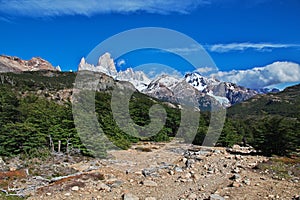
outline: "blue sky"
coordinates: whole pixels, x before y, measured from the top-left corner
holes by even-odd
[[[63,71],[76,70],[81,57],[86,56],[93,48],[106,39],[120,32],[139,27],[162,27],[172,29],[188,35],[202,45],[213,59],[220,71],[243,70],[270,64],[276,61],[286,61],[300,63],[300,0],[294,0],[223,0],[159,0],[113,0],[109,1],[97,0],[84,1],[80,0],[51,0],[0,0],[0,25],[1,29],[0,46],[0,54],[12,55],[27,59],[35,56],[39,56],[49,61],[54,65],[60,65]],[[125,62],[128,66],[136,65],[143,62],[144,56],[139,56],[135,61],[132,57]]]

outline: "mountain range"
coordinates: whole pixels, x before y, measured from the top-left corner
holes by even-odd
[[[219,107],[229,107],[233,105],[244,101],[258,94],[262,94],[272,92],[274,93],[280,90],[272,88],[251,89],[234,84],[234,83],[221,81],[213,77],[206,77],[197,72],[186,73],[184,77],[178,77],[165,74],[156,77],[151,80],[143,71],[136,71],[131,68],[128,68],[123,71],[117,71],[116,68],[115,63],[110,53],[105,53],[104,55],[100,56],[96,65],[95,66],[86,62],[85,58],[82,58],[78,66],[78,71],[84,71],[84,70],[103,73],[111,77],[115,80],[130,82],[139,92],[161,100],[179,104],[184,101],[192,98],[194,100],[189,100],[197,103],[199,110],[209,110],[214,106]],[[36,57],[29,60],[23,60],[14,56],[6,56],[2,55],[0,58],[0,72],[10,72],[33,71],[45,70],[56,71],[61,71],[59,66],[55,67],[50,63],[42,58]]]
[[[220,81],[214,78],[204,77],[200,73],[196,72],[189,73],[181,78],[165,74],[158,76],[153,79],[148,78],[144,72],[140,71],[135,71],[131,68],[128,68],[124,71],[117,72],[114,60],[109,53],[105,53],[104,55],[100,56],[97,65],[95,66],[86,62],[83,57],[78,67],[78,71],[89,70],[87,71],[101,72],[113,77],[116,80],[128,81],[133,84],[138,91],[161,100],[176,103],[181,103],[185,99],[194,98],[194,101],[199,102],[199,109],[210,109],[214,103],[215,106],[227,107],[246,100],[259,93],[257,91],[237,85],[233,83]]]

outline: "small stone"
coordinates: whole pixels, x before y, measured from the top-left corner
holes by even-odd
[[[226,200],[224,198],[216,194],[211,194],[210,196],[210,200]]]
[[[130,193],[125,194],[123,196],[123,200],[138,200],[140,199],[136,196]]]
[[[198,155],[194,158],[198,161],[199,161],[203,160],[203,156],[202,155]]]
[[[174,171],[172,170],[170,170],[169,173],[170,175],[174,175]]]
[[[183,171],[181,167],[176,167],[173,169],[177,172],[183,172]]]
[[[185,163],[187,168],[192,167],[192,165],[193,165],[195,161],[193,159],[189,159],[185,162],[187,163]]]
[[[66,193],[63,195],[67,196],[71,196],[71,194],[70,193]]]
[[[242,182],[249,186],[251,183],[249,179],[247,179]]]
[[[180,182],[187,182],[189,180],[185,179],[180,179]]]
[[[235,168],[231,171],[234,173],[239,173],[241,171],[237,168]]]
[[[193,193],[189,195],[188,198],[189,199],[197,199],[197,195],[194,193]]]
[[[157,183],[153,181],[149,180],[146,180],[142,182],[143,184],[144,185],[150,187],[156,187],[157,185]]]
[[[99,190],[109,191],[112,189],[110,187],[103,183],[98,183],[97,186],[98,191]]]
[[[237,180],[241,178],[242,177],[238,174],[235,174],[229,179],[233,180]]]
[[[235,159],[237,160],[241,160],[242,158],[242,156],[240,155],[235,155]]]
[[[156,200],[156,198],[154,197],[146,197],[145,200]]]
[[[182,162],[185,164],[187,162],[187,158],[183,157],[185,158],[182,158]]]
[[[238,182],[234,182],[230,185],[233,187],[240,187],[240,184]]]
[[[113,188],[117,188],[120,187],[123,183],[123,181],[119,180],[115,181],[113,184],[109,185]]]
[[[77,186],[75,186],[70,189],[73,191],[78,191],[79,189],[79,187]]]
[[[182,174],[181,178],[186,179],[188,179],[192,177],[193,176],[189,173],[187,173],[183,175]]]
[[[13,166],[9,168],[9,171],[13,172],[11,171],[16,171],[17,169],[17,167]]]
[[[220,154],[222,152],[219,150],[214,150],[215,155],[216,154]]]
[[[199,180],[200,179],[200,175],[196,174],[193,174],[192,177],[194,180]]]
[[[300,200],[300,195],[294,195],[292,199],[295,200]]]
[[[51,196],[53,194],[49,193],[46,193],[47,196]]]
[[[5,165],[7,164],[3,161],[2,157],[1,156],[0,159],[0,166]]]

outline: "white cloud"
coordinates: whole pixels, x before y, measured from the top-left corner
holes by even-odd
[[[196,72],[199,72],[201,74],[206,74],[210,72],[213,72],[219,69],[216,68],[214,67],[201,67],[197,69]]]
[[[194,52],[199,52],[203,50],[202,48],[201,50],[201,46],[192,45],[189,47],[182,47],[174,48],[166,49],[166,50],[171,52],[174,53],[183,55],[187,55]]]
[[[17,16],[42,17],[46,17],[66,15],[82,15],[91,16],[96,14],[115,13],[127,13],[140,11],[150,13],[166,14],[173,13],[178,13],[185,14],[189,13],[198,7],[203,6],[209,4],[209,0],[187,0],[183,1],[173,0],[116,0],[109,1],[105,0],[91,0],[87,1],[81,0],[22,0],[24,1],[16,0],[0,0],[0,13],[4,13],[7,15]]]
[[[123,59],[121,59],[117,61],[117,66],[119,67],[126,64],[126,61]]]
[[[264,67],[259,67],[247,70],[234,70],[227,72],[219,72],[212,75],[214,77],[220,80],[228,82],[232,82],[242,86],[255,89],[264,87],[275,84],[290,82],[300,82],[300,65],[295,63],[289,62],[275,62],[271,64]]]
[[[222,53],[232,51],[243,51],[248,49],[252,49],[258,51],[271,51],[272,49],[285,48],[289,48],[300,47],[300,44],[289,44],[271,43],[252,43],[246,42],[244,43],[238,43],[220,44],[209,45],[207,46],[209,50],[209,51],[214,52]]]

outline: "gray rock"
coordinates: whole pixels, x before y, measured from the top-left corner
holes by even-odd
[[[237,180],[241,178],[241,176],[240,175],[236,173],[237,174],[235,174],[229,179],[233,180]]]
[[[157,172],[158,169],[156,168],[147,168],[149,169],[144,169],[143,168],[142,173],[145,177],[150,176],[157,176],[156,172]]]
[[[123,183],[123,181],[119,180],[115,181],[112,185],[111,183],[110,187],[115,188],[120,187]]]
[[[210,196],[210,200],[226,200],[224,198],[216,194],[211,194]]]
[[[0,166],[5,165],[7,164],[3,161],[2,157],[1,156],[0,159]]]
[[[251,185],[251,181],[248,179],[246,179],[242,182],[245,183],[247,185]]]
[[[185,164],[186,164],[186,167],[188,168],[192,167],[190,166],[196,162],[192,159],[188,159]]]
[[[219,150],[214,150],[215,155],[216,154],[220,154],[222,152]]]
[[[98,185],[97,183],[97,188],[98,190],[111,191],[111,188],[105,184],[103,183],[99,183]]]
[[[123,200],[138,200],[140,199],[136,196],[130,193],[125,194],[123,196]]]
[[[173,169],[177,172],[183,172],[183,169],[180,167],[176,167]]]
[[[156,187],[157,185],[157,183],[153,181],[149,180],[145,180],[141,183],[143,183],[143,185],[150,187]]]

